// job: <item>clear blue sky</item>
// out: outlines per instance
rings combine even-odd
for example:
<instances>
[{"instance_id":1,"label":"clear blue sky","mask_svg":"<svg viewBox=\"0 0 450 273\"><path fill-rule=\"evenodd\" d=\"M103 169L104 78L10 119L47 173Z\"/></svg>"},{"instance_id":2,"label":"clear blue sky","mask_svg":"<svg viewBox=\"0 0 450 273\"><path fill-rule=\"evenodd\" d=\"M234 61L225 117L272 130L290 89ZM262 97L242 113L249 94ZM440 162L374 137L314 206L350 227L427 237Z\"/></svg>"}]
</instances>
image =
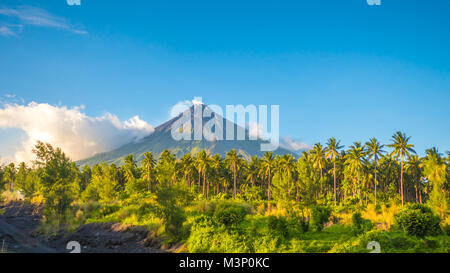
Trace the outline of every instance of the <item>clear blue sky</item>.
<instances>
[{"instance_id":1,"label":"clear blue sky","mask_svg":"<svg viewBox=\"0 0 450 273\"><path fill-rule=\"evenodd\" d=\"M31 101L72 106L85 105L85 113L95 117L109 111L123 120L135 115L155 126L167 119L170 107L179 101L201 96L206 104L280 104L281 134L301 139L310 145L334 136L346 145L375 136L385 143L396 130L407 132L420 155L427 148L437 146L442 153L450 148L450 0L382 0L382 6L368 6L366 0L278 1L250 0L131 1L81 0L81 6L68 6L65 0L34 1L30 0L1 0L0 9L16 9L23 5L44 10L59 19L64 25L44 26L10 15L0 14L0 31L3 24L4 35L0 37L0 95L13 94L27 103ZM16 132L0 131L4 151Z\"/></svg>"}]
</instances>

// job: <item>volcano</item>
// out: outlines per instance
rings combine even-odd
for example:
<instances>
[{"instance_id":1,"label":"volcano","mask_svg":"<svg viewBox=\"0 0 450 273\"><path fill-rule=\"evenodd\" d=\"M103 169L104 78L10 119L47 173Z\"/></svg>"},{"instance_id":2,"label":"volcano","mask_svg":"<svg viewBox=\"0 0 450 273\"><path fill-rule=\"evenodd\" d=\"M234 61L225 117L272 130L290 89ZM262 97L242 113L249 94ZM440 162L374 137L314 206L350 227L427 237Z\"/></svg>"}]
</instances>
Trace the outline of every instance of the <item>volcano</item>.
<instances>
[{"instance_id":1,"label":"volcano","mask_svg":"<svg viewBox=\"0 0 450 273\"><path fill-rule=\"evenodd\" d=\"M270 142L261 139L249 140L250 133L247 129L240 127L236 124L224 118L201 103L202 111L208 110L212 113L210 117L201 117L202 125L215 118L224 120L222 124L228 124L222 128L224 140L214 140L210 141L203 138L200 140L175 140L172 136L172 128L180 123L183 113L155 128L153 133L138 141L131 142L112 151L98 154L86 159L76 162L81 166L87 165L92 166L102 162L113 163L117 165L122 165L125 156L132 154L137 161L142 160L145 152L151 151L157 158L165 149L169 150L179 158L188 152L194 155L202 150L205 150L212 154L219 154L224 157L228 151L233 149L247 159L254 155L261 157L265 152L261 150L261 144ZM230 124L234 127L235 140L225 140L226 130ZM237 128L245 130L245 140L236 140ZM272 152L277 155L290 154L294 154L290 151L283 148L279 148ZM191 125L194 121L195 109L195 104L186 111L191 111Z\"/></svg>"}]
</instances>

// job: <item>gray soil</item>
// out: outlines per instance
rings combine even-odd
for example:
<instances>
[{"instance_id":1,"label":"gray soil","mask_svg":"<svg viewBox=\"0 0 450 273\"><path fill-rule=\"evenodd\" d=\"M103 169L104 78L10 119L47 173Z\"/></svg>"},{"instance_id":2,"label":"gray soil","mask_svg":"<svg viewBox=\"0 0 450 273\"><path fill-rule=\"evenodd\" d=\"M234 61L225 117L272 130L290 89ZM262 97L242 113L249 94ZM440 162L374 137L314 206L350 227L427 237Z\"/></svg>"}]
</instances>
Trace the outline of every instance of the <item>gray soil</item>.
<instances>
[{"instance_id":1,"label":"gray soil","mask_svg":"<svg viewBox=\"0 0 450 273\"><path fill-rule=\"evenodd\" d=\"M157 239L147 230L143 227L124 225L117 223L94 223L83 225L73 232L69 234L62 232L54 236L47 238L38 232L38 228L42 217L42 208L19 202L12 202L7 204L0 204L0 251L16 253L67 253L72 251L72 248L67 249L68 242L75 241L79 243L81 248L81 253L157 253L166 252L161 249L161 242Z\"/></svg>"}]
</instances>

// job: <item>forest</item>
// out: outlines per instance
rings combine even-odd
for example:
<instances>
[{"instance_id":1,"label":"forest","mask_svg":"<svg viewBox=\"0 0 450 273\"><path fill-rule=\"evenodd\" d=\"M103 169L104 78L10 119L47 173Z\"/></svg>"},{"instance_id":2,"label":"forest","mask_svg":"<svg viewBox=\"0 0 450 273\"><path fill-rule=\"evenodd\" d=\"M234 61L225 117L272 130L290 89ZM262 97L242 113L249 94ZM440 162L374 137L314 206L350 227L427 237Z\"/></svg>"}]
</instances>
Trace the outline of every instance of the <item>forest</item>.
<instances>
[{"instance_id":1,"label":"forest","mask_svg":"<svg viewBox=\"0 0 450 273\"><path fill-rule=\"evenodd\" d=\"M383 145L375 138L345 147L335 138L331 138L324 144L318 143L300 155L276 155L267 151L262 158L254 157L246 158L236 150L231 150L223 157L218 154L213 155L205 150L177 158L167 149L157 157L148 151L141 162L136 162L132 154L126 157L122 166L104 163L93 166L79 166L67 157L62 150L47 143L38 142L33 151L36 157L32 164L9 164L0 168L1 203L18 200L44 208L38 231L48 236L62 231L68 234L84 224L114 222L145 227L161 240L163 250L177 245L177 252L262 253L284 252L303 253L309 252L318 253L336 252L340 253L369 252L368 242L378 241L382 252L450 252L450 230L449 197L450 175L449 171L450 153L442 154L435 148L428 149L423 157L418 156L410 139L405 133L396 132L389 143Z\"/></svg>"}]
</instances>

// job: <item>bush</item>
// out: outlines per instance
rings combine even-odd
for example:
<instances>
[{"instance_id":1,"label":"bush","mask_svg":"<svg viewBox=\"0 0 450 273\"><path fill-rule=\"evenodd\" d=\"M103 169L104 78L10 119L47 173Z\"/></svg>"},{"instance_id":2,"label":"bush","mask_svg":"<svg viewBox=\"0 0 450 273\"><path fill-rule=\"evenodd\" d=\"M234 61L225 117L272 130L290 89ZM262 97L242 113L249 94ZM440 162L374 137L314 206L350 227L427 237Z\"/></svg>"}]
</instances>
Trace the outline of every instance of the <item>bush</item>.
<instances>
[{"instance_id":1,"label":"bush","mask_svg":"<svg viewBox=\"0 0 450 273\"><path fill-rule=\"evenodd\" d=\"M281 217L269 216L268 219L268 227L270 235L274 237L279 237L283 239L287 238L288 236L288 224L285 218Z\"/></svg>"},{"instance_id":2,"label":"bush","mask_svg":"<svg viewBox=\"0 0 450 273\"><path fill-rule=\"evenodd\" d=\"M436 235L440 233L440 220L439 216L434 215L431 209L425 205L419 204L413 204L403 209L398 213L394 217L396 225L409 235L414 236L423 237L427 235Z\"/></svg>"},{"instance_id":3,"label":"bush","mask_svg":"<svg viewBox=\"0 0 450 273\"><path fill-rule=\"evenodd\" d=\"M244 219L245 215L247 214L246 210L243 206L233 203L224 202L226 203L219 203L216 207L215 211L213 215L213 219L215 223L225 226L227 228L237 227Z\"/></svg>"},{"instance_id":4,"label":"bush","mask_svg":"<svg viewBox=\"0 0 450 273\"><path fill-rule=\"evenodd\" d=\"M352 216L352 226L354 233L358 234L360 233L364 233L371 230L374 226L372 222L363 218L362 217L360 212L355 212Z\"/></svg>"},{"instance_id":5,"label":"bush","mask_svg":"<svg viewBox=\"0 0 450 273\"><path fill-rule=\"evenodd\" d=\"M331 210L330 208L326 206L317 205L312 208L312 225L316 231L321 231L326 223L327 223L331 215Z\"/></svg>"}]
</instances>

